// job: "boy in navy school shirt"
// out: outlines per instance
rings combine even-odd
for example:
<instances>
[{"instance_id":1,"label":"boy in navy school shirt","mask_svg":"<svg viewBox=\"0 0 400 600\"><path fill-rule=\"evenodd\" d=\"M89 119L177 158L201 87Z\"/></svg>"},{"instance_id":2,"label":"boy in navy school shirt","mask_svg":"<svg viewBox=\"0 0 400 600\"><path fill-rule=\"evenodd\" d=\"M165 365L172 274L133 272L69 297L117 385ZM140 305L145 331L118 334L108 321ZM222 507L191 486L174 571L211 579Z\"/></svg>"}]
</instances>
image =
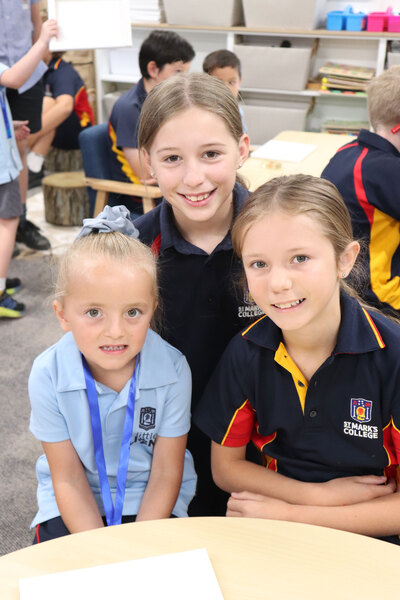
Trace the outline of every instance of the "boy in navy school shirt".
<instances>
[{"instance_id":1,"label":"boy in navy school shirt","mask_svg":"<svg viewBox=\"0 0 400 600\"><path fill-rule=\"evenodd\" d=\"M191 45L183 38L174 32L154 30L143 42L139 54L139 64L142 77L136 85L122 95L115 103L109 121L109 131L110 141L113 158L111 165L113 179L126 182L139 183L144 179L148 183L155 183L147 172L142 173L139 158L137 136L139 119L143 103L151 89L158 83L177 73L186 72L189 68L195 54ZM138 212L142 214L140 208L140 199L131 199L124 195L117 203L126 205L131 212Z\"/></svg>"},{"instance_id":2,"label":"boy in navy school shirt","mask_svg":"<svg viewBox=\"0 0 400 600\"><path fill-rule=\"evenodd\" d=\"M350 213L355 238L366 241L368 245L365 261L365 271L368 278L368 284L363 295L368 302L389 314L399 315L400 305L400 195L400 66L395 66L373 79L368 88L368 104L369 116L373 131L361 130L357 139L340 148L323 171L321 176L335 184L342 196Z\"/></svg>"},{"instance_id":3,"label":"boy in navy school shirt","mask_svg":"<svg viewBox=\"0 0 400 600\"><path fill-rule=\"evenodd\" d=\"M10 68L6 64L0 63L0 99L1 107L0 128L0 258L0 317L15 318L23 316L25 305L14 300L10 295L19 287L21 282L17 279L11 280L6 278L8 269L12 254L20 215L22 214L22 205L18 177L22 166L17 147L12 118L5 92L5 87L19 88L29 77L42 58L51 38L57 35L57 22L52 19L43 24L42 30L38 40L25 56ZM24 139L28 133L27 122L19 121L17 127L19 139Z\"/></svg>"}]
</instances>

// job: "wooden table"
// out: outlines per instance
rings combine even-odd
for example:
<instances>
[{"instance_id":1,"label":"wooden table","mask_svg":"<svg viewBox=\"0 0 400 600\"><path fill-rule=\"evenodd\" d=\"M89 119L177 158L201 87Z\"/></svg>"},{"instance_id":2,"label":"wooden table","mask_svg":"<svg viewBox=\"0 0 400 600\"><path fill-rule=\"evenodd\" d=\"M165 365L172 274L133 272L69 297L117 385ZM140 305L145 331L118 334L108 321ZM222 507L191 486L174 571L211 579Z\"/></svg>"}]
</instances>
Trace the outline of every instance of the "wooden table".
<instances>
[{"instance_id":1,"label":"wooden table","mask_svg":"<svg viewBox=\"0 0 400 600\"><path fill-rule=\"evenodd\" d=\"M19 600L18 578L38 575L206 547L225 600L364 600L397 597L399 584L400 547L362 536L309 525L257 519L222 518L191 518L144 522L101 529L69 536L20 550L0 558L0 600Z\"/></svg>"},{"instance_id":2,"label":"wooden table","mask_svg":"<svg viewBox=\"0 0 400 600\"><path fill-rule=\"evenodd\" d=\"M355 139L354 136L340 134L318 133L299 131L283 131L273 139L276 140L316 145L316 149L311 152L306 158L299 162L294 162L278 161L255 158L250 157L238 172L249 182L249 189L253 191L262 184L275 177L298 173L302 173L319 176L331 158L336 152L338 148Z\"/></svg>"}]
</instances>

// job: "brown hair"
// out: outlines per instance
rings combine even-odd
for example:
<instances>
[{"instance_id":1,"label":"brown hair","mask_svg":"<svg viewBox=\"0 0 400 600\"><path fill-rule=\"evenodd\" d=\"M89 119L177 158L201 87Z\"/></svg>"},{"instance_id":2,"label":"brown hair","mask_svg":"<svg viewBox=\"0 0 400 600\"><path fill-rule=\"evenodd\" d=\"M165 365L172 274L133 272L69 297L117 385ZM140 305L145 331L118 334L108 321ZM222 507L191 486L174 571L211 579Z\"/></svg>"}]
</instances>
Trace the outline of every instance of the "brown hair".
<instances>
[{"instance_id":1,"label":"brown hair","mask_svg":"<svg viewBox=\"0 0 400 600\"><path fill-rule=\"evenodd\" d=\"M319 223L325 235L332 244L337 262L347 247L353 240L352 227L349 213L340 194L335 186L329 181L308 175L299 174L288 176L278 177L267 182L250 195L235 222L232 231L232 240L235 251L241 258L244 240L251 226L276 210L295 215L305 214ZM358 298L357 293L349 284L341 279L340 282L343 288L351 295ZM358 280L362 278L361 273L357 272Z\"/></svg>"},{"instance_id":2,"label":"brown hair","mask_svg":"<svg viewBox=\"0 0 400 600\"><path fill-rule=\"evenodd\" d=\"M367 90L367 97L369 117L372 127L376 131L379 126L388 127L392 127L400 123L400 65L395 65L378 76L373 78L370 83Z\"/></svg>"},{"instance_id":3,"label":"brown hair","mask_svg":"<svg viewBox=\"0 0 400 600\"><path fill-rule=\"evenodd\" d=\"M93 233L76 239L61 258L58 269L54 292L54 298L61 301L68 295L68 283L72 273L79 265L79 261L85 257L103 260L108 259L123 262L127 261L131 265L143 269L151 278L153 286L153 295L155 303L159 304L159 295L156 259L149 247L138 240L116 231L108 233ZM158 325L159 316L158 312L152 325Z\"/></svg>"},{"instance_id":4,"label":"brown hair","mask_svg":"<svg viewBox=\"0 0 400 600\"><path fill-rule=\"evenodd\" d=\"M202 67L204 72L211 75L214 70L218 68L223 68L230 67L237 71L237 73L241 79L241 66L240 61L236 54L230 51L225 49L220 49L212 52L205 57Z\"/></svg>"},{"instance_id":5,"label":"brown hair","mask_svg":"<svg viewBox=\"0 0 400 600\"><path fill-rule=\"evenodd\" d=\"M240 139L243 134L242 122L237 101L232 93L223 82L204 73L195 73L187 75L177 74L158 84L149 93L142 107L138 135L138 146L149 152L154 138L162 125L177 114L192 107L201 108L218 116L223 120L233 138L239 143Z\"/></svg>"}]
</instances>

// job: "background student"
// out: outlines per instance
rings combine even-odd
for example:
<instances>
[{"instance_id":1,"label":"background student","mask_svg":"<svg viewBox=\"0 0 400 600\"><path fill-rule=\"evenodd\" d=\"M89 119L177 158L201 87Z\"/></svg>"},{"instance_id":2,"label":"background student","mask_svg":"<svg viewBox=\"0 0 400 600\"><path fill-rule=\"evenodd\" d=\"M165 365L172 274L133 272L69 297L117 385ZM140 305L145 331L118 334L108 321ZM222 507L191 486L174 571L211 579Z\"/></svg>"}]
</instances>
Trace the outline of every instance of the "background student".
<instances>
[{"instance_id":1,"label":"background student","mask_svg":"<svg viewBox=\"0 0 400 600\"><path fill-rule=\"evenodd\" d=\"M113 157L111 164L113 179L138 183L143 179L149 179L149 173L143 171L139 159L137 135L138 131L138 123L143 103L147 95L156 84L177 73L186 72L189 68L195 53L192 47L184 38L173 32L155 30L144 41L139 52L139 64L142 77L137 84L119 98L114 105L109 121L109 129L110 141ZM133 212L141 212L140 199L130 199L124 196L122 202Z\"/></svg>"},{"instance_id":2,"label":"background student","mask_svg":"<svg viewBox=\"0 0 400 600\"><path fill-rule=\"evenodd\" d=\"M43 177L44 173L43 165L45 157L51 146L65 150L79 149L78 135L81 131L94 124L94 116L83 80L71 64L62 59L63 52L52 53L48 51L43 59L48 65L48 69L42 78L45 91L42 114L42 127L38 132L31 134L28 140L29 152L27 158L29 173L29 184L31 188L33 183L39 183Z\"/></svg>"},{"instance_id":3,"label":"background student","mask_svg":"<svg viewBox=\"0 0 400 600\"><path fill-rule=\"evenodd\" d=\"M235 53L225 49L214 51L207 55L203 62L203 71L211 76L216 77L224 83L225 83L235 96L237 98L239 97L241 81L241 64L239 59ZM243 110L239 104L239 110L241 115L243 127L243 132L247 134L247 129L245 124Z\"/></svg>"},{"instance_id":4,"label":"background student","mask_svg":"<svg viewBox=\"0 0 400 600\"><path fill-rule=\"evenodd\" d=\"M155 259L151 251L136 239L137 231L127 217L126 207L107 207L96 219L86 219L81 233L61 261L53 306L66 336L35 359L29 381L29 393L32 407L30 429L42 443L45 454L37 460L39 510L32 524L36 529L35 541L39 542L76 532L129 521L187 516L187 507L194 493L196 481L192 458L185 448L190 422L190 402L191 380L189 367L181 353L162 340L150 327L158 301L158 291Z\"/></svg>"},{"instance_id":5,"label":"background student","mask_svg":"<svg viewBox=\"0 0 400 600\"><path fill-rule=\"evenodd\" d=\"M394 66L373 79L368 88L368 105L369 117L373 131L361 130L356 140L340 148L323 171L321 176L334 183L342 195L350 214L355 238L364 240L367 244L367 251L364 258L366 279L366 286L362 293L368 303L378 307L386 313L398 315L400 308L400 107L399 103L400 87L400 66Z\"/></svg>"},{"instance_id":6,"label":"background student","mask_svg":"<svg viewBox=\"0 0 400 600\"><path fill-rule=\"evenodd\" d=\"M238 294L233 282L240 265L233 253L230 232L232 224L242 207L248 192L236 179L236 172L248 157L250 139L243 133L240 115L235 97L221 81L204 74L191 74L186 76L175 76L161 83L151 91L143 105L139 129L139 146L143 152L143 162L156 179L164 197L160 205L150 212L135 220L142 241L151 246L159 256L160 270L160 292L164 316L163 337L185 354L191 368L193 381L192 409L195 408L205 386L227 343L258 312L246 293ZM210 469L210 441L200 430L192 426L188 440L188 447L193 455L198 479L197 492L188 513L193 516L225 514L227 496L218 490L212 480Z\"/></svg>"},{"instance_id":7,"label":"background student","mask_svg":"<svg viewBox=\"0 0 400 600\"><path fill-rule=\"evenodd\" d=\"M7 87L18 88L28 79L43 56L51 38L57 35L57 22L51 19L43 25L39 39L23 58L10 67L0 62L0 102L1 106L0 127L0 268L0 317L7 318L17 318L22 316L25 310L24 304L16 301L11 295L20 287L21 283L19 279L7 279L7 274L14 247L19 218L23 211L20 188L18 178L22 166L17 147L16 140L26 139L29 133L28 121L17 121L16 126L16 134L14 133L12 117L5 91Z\"/></svg>"},{"instance_id":8,"label":"background student","mask_svg":"<svg viewBox=\"0 0 400 600\"><path fill-rule=\"evenodd\" d=\"M39 0L0 0L0 62L11 67L24 56L39 38L42 25ZM31 133L38 131L41 127L41 118L43 95L43 86L41 78L45 70L45 64L37 64L34 71L29 80L29 88L22 93L17 89L7 89L7 96L13 120L20 121L28 120ZM20 219L16 240L35 250L45 250L50 248L50 241L42 235L37 226L26 218L26 206L28 183L28 171L26 162L27 148L27 142L24 138L17 142L17 144L23 167L19 176L20 191L23 209Z\"/></svg>"},{"instance_id":9,"label":"background student","mask_svg":"<svg viewBox=\"0 0 400 600\"><path fill-rule=\"evenodd\" d=\"M226 515L270 518L315 524L387 539L399 544L400 520L400 495L396 491L396 478L400 455L400 354L400 326L382 314L364 308L346 282L358 254L359 244L353 240L349 214L337 190L329 181L305 175L272 179L252 194L233 226L232 236L235 249L242 260L250 293L265 315L232 340L211 380L194 420L212 439L212 467L215 482L232 494ZM251 440L264 453L267 468L249 463L245 458L246 445Z\"/></svg>"}]
</instances>

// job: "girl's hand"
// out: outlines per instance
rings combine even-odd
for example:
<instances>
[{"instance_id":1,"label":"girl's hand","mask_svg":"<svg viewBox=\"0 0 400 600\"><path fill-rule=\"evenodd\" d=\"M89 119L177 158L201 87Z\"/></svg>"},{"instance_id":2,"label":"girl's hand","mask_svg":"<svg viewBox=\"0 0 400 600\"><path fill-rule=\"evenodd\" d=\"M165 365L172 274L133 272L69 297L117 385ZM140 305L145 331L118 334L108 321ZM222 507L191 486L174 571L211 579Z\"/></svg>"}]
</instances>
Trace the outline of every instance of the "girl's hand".
<instances>
[{"instance_id":1,"label":"girl's hand","mask_svg":"<svg viewBox=\"0 0 400 600\"><path fill-rule=\"evenodd\" d=\"M30 130L28 126L27 126L29 122L28 120L24 121L20 121L14 120L13 123L16 141L22 141L28 137L30 133Z\"/></svg>"},{"instance_id":2,"label":"girl's hand","mask_svg":"<svg viewBox=\"0 0 400 600\"><path fill-rule=\"evenodd\" d=\"M367 476L357 476L338 478L317 485L314 505L319 506L339 506L355 504L372 500L376 498L389 495L395 492L397 487L395 480L388 480L386 476L365 475Z\"/></svg>"},{"instance_id":3,"label":"girl's hand","mask_svg":"<svg viewBox=\"0 0 400 600\"><path fill-rule=\"evenodd\" d=\"M54 19L50 19L43 23L38 41L41 41L47 48L52 37L58 37L58 22Z\"/></svg>"},{"instance_id":4,"label":"girl's hand","mask_svg":"<svg viewBox=\"0 0 400 600\"><path fill-rule=\"evenodd\" d=\"M278 520L289 520L290 504L284 501L272 498L262 495L245 491L243 492L233 492L228 500L226 516L231 517L266 518Z\"/></svg>"}]
</instances>

